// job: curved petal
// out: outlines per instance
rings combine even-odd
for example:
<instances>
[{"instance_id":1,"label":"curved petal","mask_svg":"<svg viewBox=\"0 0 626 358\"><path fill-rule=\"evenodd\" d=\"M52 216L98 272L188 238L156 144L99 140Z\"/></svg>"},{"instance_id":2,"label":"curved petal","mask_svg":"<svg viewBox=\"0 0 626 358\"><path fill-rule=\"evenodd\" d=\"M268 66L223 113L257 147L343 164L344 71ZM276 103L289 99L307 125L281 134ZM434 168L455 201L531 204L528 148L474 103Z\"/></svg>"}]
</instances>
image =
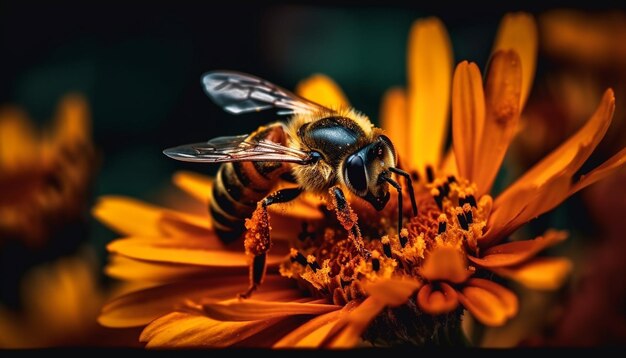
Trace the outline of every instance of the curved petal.
<instances>
[{"instance_id":1,"label":"curved petal","mask_svg":"<svg viewBox=\"0 0 626 358\"><path fill-rule=\"evenodd\" d=\"M452 106L453 146L458 170L460 175L472 181L474 180L474 173L479 169L475 167L475 162L476 152L485 121L485 99L483 89L483 84L480 71L475 63L470 63L463 61L457 65L453 78L452 97Z\"/></svg>"},{"instance_id":2,"label":"curved petal","mask_svg":"<svg viewBox=\"0 0 626 358\"><path fill-rule=\"evenodd\" d=\"M329 108L334 109L349 106L349 102L338 84L333 81L330 77L322 74L315 74L299 82L296 88L296 93L301 96L307 99Z\"/></svg>"},{"instance_id":3,"label":"curved petal","mask_svg":"<svg viewBox=\"0 0 626 358\"><path fill-rule=\"evenodd\" d=\"M363 285L364 290L372 297L383 303L384 305L397 306L405 303L408 299L416 290L422 286L421 282L412 278L404 277L398 278L395 277L391 278L381 278L374 282L364 282Z\"/></svg>"},{"instance_id":4,"label":"curved petal","mask_svg":"<svg viewBox=\"0 0 626 358\"><path fill-rule=\"evenodd\" d=\"M579 180L573 186L569 194L572 195L582 189L612 174L616 170L626 163L626 148L623 149L606 161L588 173L581 176Z\"/></svg>"},{"instance_id":5,"label":"curved petal","mask_svg":"<svg viewBox=\"0 0 626 358\"><path fill-rule=\"evenodd\" d=\"M560 288L568 277L572 267L572 262L564 258L545 258L541 257L514 267L500 267L491 270L499 275L511 279L520 283L529 288L537 290L554 290Z\"/></svg>"},{"instance_id":6,"label":"curved petal","mask_svg":"<svg viewBox=\"0 0 626 358\"><path fill-rule=\"evenodd\" d=\"M255 299L247 299L245 300L237 300L206 302L205 300L202 305L204 313L211 318L223 321L246 321L268 319L296 315L317 315L326 313L340 309L342 307L336 305L324 303L302 302L278 302L262 301Z\"/></svg>"},{"instance_id":7,"label":"curved petal","mask_svg":"<svg viewBox=\"0 0 626 358\"><path fill-rule=\"evenodd\" d=\"M450 312L458 306L458 296L456 291L449 285L441 281L440 285L440 289L434 289L433 285L431 284L425 286L420 289L417 296L417 302L421 310L432 315L438 315Z\"/></svg>"},{"instance_id":8,"label":"curved petal","mask_svg":"<svg viewBox=\"0 0 626 358\"><path fill-rule=\"evenodd\" d=\"M338 310L323 314L310 320L294 330L282 338L274 344L273 348L291 348L295 347L304 348L312 348L319 347L322 343L324 339L338 320L343 310Z\"/></svg>"},{"instance_id":9,"label":"curved petal","mask_svg":"<svg viewBox=\"0 0 626 358\"><path fill-rule=\"evenodd\" d=\"M37 132L34 126L22 111L12 108L2 108L0 115L0 169L4 172L30 166L33 163L37 163L39 159L39 146Z\"/></svg>"},{"instance_id":10,"label":"curved petal","mask_svg":"<svg viewBox=\"0 0 626 358\"><path fill-rule=\"evenodd\" d=\"M452 247L445 246L434 249L426 258L420 272L422 276L428 280L433 281L441 280L456 283L460 283L465 281L470 276L465 259L458 250Z\"/></svg>"},{"instance_id":11,"label":"curved petal","mask_svg":"<svg viewBox=\"0 0 626 358\"><path fill-rule=\"evenodd\" d=\"M475 144L474 170L471 178L476 184L478 190L477 195L479 197L489 192L509 146L516 132L520 115L520 93L522 82L522 71L521 64L518 54L511 50L499 50L494 53L491 58L485 84L485 96L486 112L484 116L484 125L476 130L481 130L478 134Z\"/></svg>"},{"instance_id":12,"label":"curved petal","mask_svg":"<svg viewBox=\"0 0 626 358\"><path fill-rule=\"evenodd\" d=\"M205 316L184 312L173 312L157 319L148 325L143 331L140 337L140 342L146 342L146 348L173 348L178 347L182 348L201 347L228 347L278 323L281 319L239 322L224 322L211 319Z\"/></svg>"},{"instance_id":13,"label":"curved petal","mask_svg":"<svg viewBox=\"0 0 626 358\"><path fill-rule=\"evenodd\" d=\"M564 241L568 236L567 232L563 231L549 230L542 236L540 236L533 240L517 241L494 246L484 251L482 259L468 255L469 260L480 266L491 269L501 267L516 265L530 259L543 250Z\"/></svg>"},{"instance_id":14,"label":"curved petal","mask_svg":"<svg viewBox=\"0 0 626 358\"><path fill-rule=\"evenodd\" d=\"M449 104L453 63L451 43L444 25L438 18L431 17L425 19L421 19L414 22L410 31L408 45L407 71L408 75L408 126L407 131L409 142L409 149L406 163L407 167L423 171L427 164L438 168L447 133Z\"/></svg>"},{"instance_id":15,"label":"curved petal","mask_svg":"<svg viewBox=\"0 0 626 358\"><path fill-rule=\"evenodd\" d=\"M467 281L467 286L476 287L486 290L495 295L500 300L505 311L506 318L512 318L517 314L519 310L519 306L517 296L512 292L506 288L492 281L484 279L476 278L472 278Z\"/></svg>"},{"instance_id":16,"label":"curved petal","mask_svg":"<svg viewBox=\"0 0 626 358\"><path fill-rule=\"evenodd\" d=\"M501 326L506 322L508 309L504 306L501 300L494 294L486 289L471 286L469 287L465 287L462 292L459 292L458 297L461 303L477 320L486 325L491 326Z\"/></svg>"},{"instance_id":17,"label":"curved petal","mask_svg":"<svg viewBox=\"0 0 626 358\"><path fill-rule=\"evenodd\" d=\"M492 52L511 49L518 53L521 61L522 75L520 103L519 108L523 108L531 89L535 73L536 62L538 49L538 32L536 23L532 15L524 12L508 13L501 20Z\"/></svg>"},{"instance_id":18,"label":"curved petal","mask_svg":"<svg viewBox=\"0 0 626 358\"><path fill-rule=\"evenodd\" d=\"M385 134L391 139L396 151L400 157L407 153L410 140L408 136L407 125L408 121L407 114L407 98L405 91L400 88L392 88L386 92L382 100L381 111L380 115L381 127L385 130Z\"/></svg>"},{"instance_id":19,"label":"curved petal","mask_svg":"<svg viewBox=\"0 0 626 358\"><path fill-rule=\"evenodd\" d=\"M207 176L197 173L186 171L178 171L172 176L173 183L192 197L208 206L213 184L213 179Z\"/></svg>"},{"instance_id":20,"label":"curved petal","mask_svg":"<svg viewBox=\"0 0 626 358\"><path fill-rule=\"evenodd\" d=\"M205 243L200 240L190 240L188 237L183 240L170 238L168 239L153 239L131 238L129 239L117 240L107 245L107 251L135 259L161 263L183 264L213 267L248 267L248 257L244 252L230 251L215 249L209 244ZM279 264L286 260L286 255L272 254L271 252L267 257L267 266L273 266Z\"/></svg>"},{"instance_id":21,"label":"curved petal","mask_svg":"<svg viewBox=\"0 0 626 358\"><path fill-rule=\"evenodd\" d=\"M129 293L116 298L107 303L102 309L97 322L108 327L131 327L144 325L160 316L171 312L189 300L196 301L206 297L217 299L226 299L234 297L239 293L245 291L249 285L247 273L246 275L233 276L223 275L206 279L191 280L167 284ZM291 288L292 281L275 275L268 275L258 291L254 293L256 298L263 297L274 299L283 297L291 291L295 295L299 294L297 290Z\"/></svg>"}]
</instances>

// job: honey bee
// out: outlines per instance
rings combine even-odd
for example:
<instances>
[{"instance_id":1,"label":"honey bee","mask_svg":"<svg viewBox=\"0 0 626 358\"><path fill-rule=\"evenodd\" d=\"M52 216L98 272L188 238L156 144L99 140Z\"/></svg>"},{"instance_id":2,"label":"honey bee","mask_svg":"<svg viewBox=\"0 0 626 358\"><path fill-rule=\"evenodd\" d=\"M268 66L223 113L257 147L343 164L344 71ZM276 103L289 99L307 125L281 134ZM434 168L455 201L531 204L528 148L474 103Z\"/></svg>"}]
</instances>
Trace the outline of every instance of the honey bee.
<instances>
[{"instance_id":1,"label":"honey bee","mask_svg":"<svg viewBox=\"0 0 626 358\"><path fill-rule=\"evenodd\" d=\"M209 209L215 231L223 242L229 242L241 237L245 229L244 222L257 210L262 210L267 218L267 206L291 201L306 191L324 195L334 203L336 213L360 255L368 259L369 253L365 248L357 222L353 219L352 210L344 194L345 189L368 202L380 212L390 199L388 184L396 189L398 196L398 234L402 227L402 186L392 178L392 173L405 178L414 215L418 214L410 175L397 167L397 156L391 140L364 115L351 108L331 109L298 96L285 89L253 75L231 71L216 71L203 74L202 83L206 94L218 105L231 114L240 114L276 108L279 115L289 115L288 121L279 121L260 127L252 134L218 137L205 142L184 145L164 150L164 154L176 160L191 162L222 163L215 178ZM253 256L250 266L250 287L240 297L248 297L261 283L265 274L266 253L271 245L269 230L251 238L255 242L246 242L246 251ZM283 179L296 185L276 191L277 184Z\"/></svg>"}]
</instances>

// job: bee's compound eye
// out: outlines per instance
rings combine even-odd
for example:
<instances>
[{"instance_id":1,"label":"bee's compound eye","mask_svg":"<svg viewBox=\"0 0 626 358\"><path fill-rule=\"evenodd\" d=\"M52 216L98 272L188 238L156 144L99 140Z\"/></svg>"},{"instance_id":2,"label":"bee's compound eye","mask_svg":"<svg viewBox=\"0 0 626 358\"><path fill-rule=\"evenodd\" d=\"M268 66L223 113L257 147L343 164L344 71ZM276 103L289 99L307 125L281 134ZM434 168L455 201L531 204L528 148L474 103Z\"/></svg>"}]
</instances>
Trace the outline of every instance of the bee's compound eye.
<instances>
[{"instance_id":1,"label":"bee's compound eye","mask_svg":"<svg viewBox=\"0 0 626 358\"><path fill-rule=\"evenodd\" d=\"M353 154L347 159L345 167L345 176L349 184L355 191L360 192L364 192L367 188L367 182L365 172L365 164L363 160L359 155Z\"/></svg>"}]
</instances>

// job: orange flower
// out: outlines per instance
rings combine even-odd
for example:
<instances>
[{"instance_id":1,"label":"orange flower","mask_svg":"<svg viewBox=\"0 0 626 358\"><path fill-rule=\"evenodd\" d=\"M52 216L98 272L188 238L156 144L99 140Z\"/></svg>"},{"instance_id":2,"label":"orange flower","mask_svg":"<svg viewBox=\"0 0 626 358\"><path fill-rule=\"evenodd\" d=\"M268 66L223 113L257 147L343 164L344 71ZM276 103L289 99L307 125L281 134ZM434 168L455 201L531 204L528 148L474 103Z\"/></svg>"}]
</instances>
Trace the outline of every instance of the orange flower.
<instances>
[{"instance_id":1,"label":"orange flower","mask_svg":"<svg viewBox=\"0 0 626 358\"><path fill-rule=\"evenodd\" d=\"M584 128L493 200L489 193L516 127L532 81L536 51L536 30L533 18L525 14L511 14L503 18L484 85L477 65L462 61L452 75L450 44L443 25L436 18L416 21L409 40L409 85L407 91L394 89L385 97L381 122L400 153L400 165L420 179L413 183L420 214L404 221L402 230L397 233L393 200L380 213L354 202L369 259L362 256L334 216L326 210L317 197L303 196L287 209L270 205L272 235L275 243L267 260L269 271L265 281L249 300L235 299L248 285L248 259L241 250L241 242L225 246L215 235L208 214L192 214L151 206L127 198L103 197L94 209L95 216L127 237L109 244L111 259L107 273L121 279L142 281L147 288L121 296L104 306L99 322L110 327L146 326L140 338L148 347L229 346L318 347L346 348L369 342L376 344L412 343L420 344L460 343L460 324L464 307L484 325L499 326L519 311L516 295L493 277L510 278L537 289L558 288L570 270L569 261L558 258L535 258L538 252L565 239L564 232L548 231L544 236L530 241L501 243L522 224L551 209L577 191L606 176L626 160L626 149L575 182L572 177L595 148L611 121L614 102L612 91L608 90L598 110ZM312 100L337 108L348 103L341 91L328 77L317 75L299 84L298 92ZM210 202L211 180L188 172L175 175L174 182L206 206ZM450 93L452 105L453 151L441 161ZM246 226L254 229L254 218Z\"/></svg>"},{"instance_id":2,"label":"orange flower","mask_svg":"<svg viewBox=\"0 0 626 358\"><path fill-rule=\"evenodd\" d=\"M0 113L0 242L10 239L19 239L32 246L42 246L51 233L60 226L78 217L83 209L92 175L94 159L94 150L91 142L89 113L85 100L79 95L69 95L61 100L52 129L39 135L22 112L14 108L4 108Z\"/></svg>"}]
</instances>

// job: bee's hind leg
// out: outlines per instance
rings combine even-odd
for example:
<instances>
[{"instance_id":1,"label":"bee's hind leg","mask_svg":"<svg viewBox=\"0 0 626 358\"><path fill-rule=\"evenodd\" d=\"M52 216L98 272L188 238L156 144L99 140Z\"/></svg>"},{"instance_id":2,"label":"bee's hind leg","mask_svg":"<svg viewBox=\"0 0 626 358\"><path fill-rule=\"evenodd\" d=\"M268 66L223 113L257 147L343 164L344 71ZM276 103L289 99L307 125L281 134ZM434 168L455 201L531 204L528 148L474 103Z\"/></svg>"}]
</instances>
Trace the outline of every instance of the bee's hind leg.
<instances>
[{"instance_id":1,"label":"bee's hind leg","mask_svg":"<svg viewBox=\"0 0 626 358\"><path fill-rule=\"evenodd\" d=\"M297 187L279 190L269 195L259 202L256 209L251 218L246 220L246 226L247 230L244 243L247 255L252 256L250 267L250 285L246 291L239 294L239 298L248 298L252 293L262 282L264 278L266 270L266 255L271 246L269 215L267 208L270 204L285 203L293 200L303 192L302 188Z\"/></svg>"},{"instance_id":2,"label":"bee's hind leg","mask_svg":"<svg viewBox=\"0 0 626 358\"><path fill-rule=\"evenodd\" d=\"M365 248L359 227L357 221L359 220L347 201L343 192L340 187L334 186L329 190L332 198L338 220L347 231L355 246L360 255L367 259L372 254Z\"/></svg>"}]
</instances>

